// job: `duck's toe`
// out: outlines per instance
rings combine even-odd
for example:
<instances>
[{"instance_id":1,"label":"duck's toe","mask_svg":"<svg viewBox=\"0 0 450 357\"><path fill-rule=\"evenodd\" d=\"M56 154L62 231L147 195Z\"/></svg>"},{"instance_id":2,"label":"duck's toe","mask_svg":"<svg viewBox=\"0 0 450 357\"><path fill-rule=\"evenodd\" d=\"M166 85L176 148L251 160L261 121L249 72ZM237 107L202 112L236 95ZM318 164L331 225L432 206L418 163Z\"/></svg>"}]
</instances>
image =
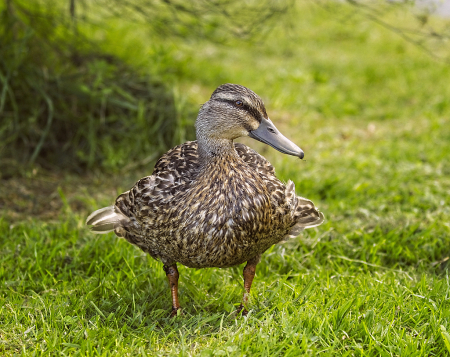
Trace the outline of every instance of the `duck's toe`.
<instances>
[{"instance_id":1,"label":"duck's toe","mask_svg":"<svg viewBox=\"0 0 450 357\"><path fill-rule=\"evenodd\" d=\"M248 311L242 303L241 303L237 309L236 310L236 317L241 316L246 316L248 315Z\"/></svg>"},{"instance_id":2,"label":"duck's toe","mask_svg":"<svg viewBox=\"0 0 450 357\"><path fill-rule=\"evenodd\" d=\"M170 316L172 318L179 316L180 316L184 315L182 310L180 306L179 308L172 308L172 310Z\"/></svg>"}]
</instances>

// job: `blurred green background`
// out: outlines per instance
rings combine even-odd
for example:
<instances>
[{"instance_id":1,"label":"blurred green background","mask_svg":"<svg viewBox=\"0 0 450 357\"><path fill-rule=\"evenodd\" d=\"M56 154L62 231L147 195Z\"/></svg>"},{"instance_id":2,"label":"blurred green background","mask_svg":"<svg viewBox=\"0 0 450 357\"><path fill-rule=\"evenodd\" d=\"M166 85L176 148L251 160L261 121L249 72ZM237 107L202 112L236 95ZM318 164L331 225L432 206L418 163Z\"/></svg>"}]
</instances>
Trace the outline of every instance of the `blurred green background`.
<instances>
[{"instance_id":1,"label":"blurred green background","mask_svg":"<svg viewBox=\"0 0 450 357\"><path fill-rule=\"evenodd\" d=\"M450 352L449 285L447 267L450 251L450 159L450 112L449 19L432 13L429 7L409 1L212 1L6 0L0 3L0 266L0 353L7 355L221 355L225 356L260 355L446 355ZM313 200L327 218L324 224L283 245L273 247L263 256L252 290L252 310L248 319L235 320L232 314L242 291L241 267L225 270L180 268L181 301L186 316L172 320L168 319L169 293L161 265L114 235L94 236L83 225L90 211L110 204L118 194L130 188L136 180L151 173L154 162L170 147L195 138L194 123L198 110L218 85L229 82L247 86L263 98L269 115L282 132L305 150L305 160L300 162L248 138L239 140L261 152L275 166L279 179L295 181L297 193Z\"/></svg>"}]
</instances>

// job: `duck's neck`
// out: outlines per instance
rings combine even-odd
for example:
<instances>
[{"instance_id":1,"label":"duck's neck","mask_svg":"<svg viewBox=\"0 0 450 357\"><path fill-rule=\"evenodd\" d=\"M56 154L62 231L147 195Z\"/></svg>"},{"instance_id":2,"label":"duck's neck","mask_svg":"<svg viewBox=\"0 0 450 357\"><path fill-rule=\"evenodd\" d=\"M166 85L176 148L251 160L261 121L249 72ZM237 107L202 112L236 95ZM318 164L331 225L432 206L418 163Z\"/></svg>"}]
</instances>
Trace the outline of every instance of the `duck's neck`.
<instances>
[{"instance_id":1,"label":"duck's neck","mask_svg":"<svg viewBox=\"0 0 450 357\"><path fill-rule=\"evenodd\" d=\"M196 130L196 135L198 143L198 148L199 162L201 166L209 166L209 164L217 162L218 160L229 160L238 159L239 157L234 147L233 141L231 137L227 137L227 131L223 130L223 125L227 124L227 120L223 118L223 113L215 109L210 102L206 102L201 108L195 124ZM221 120L223 122L222 126L220 125Z\"/></svg>"},{"instance_id":2,"label":"duck's neck","mask_svg":"<svg viewBox=\"0 0 450 357\"><path fill-rule=\"evenodd\" d=\"M238 159L239 157L234 147L233 140L221 138L212 137L205 135L197 130L198 153L199 157L199 162L201 166L207 166L213 163L218 161L218 159L227 159L231 160Z\"/></svg>"}]
</instances>

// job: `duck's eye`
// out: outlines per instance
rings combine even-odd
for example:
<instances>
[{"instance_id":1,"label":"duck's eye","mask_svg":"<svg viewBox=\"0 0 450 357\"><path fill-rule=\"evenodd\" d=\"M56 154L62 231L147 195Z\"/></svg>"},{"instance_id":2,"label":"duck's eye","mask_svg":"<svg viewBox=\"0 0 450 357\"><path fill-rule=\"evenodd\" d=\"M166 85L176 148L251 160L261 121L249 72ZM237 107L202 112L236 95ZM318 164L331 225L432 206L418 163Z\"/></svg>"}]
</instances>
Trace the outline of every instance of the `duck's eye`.
<instances>
[{"instance_id":1,"label":"duck's eye","mask_svg":"<svg viewBox=\"0 0 450 357\"><path fill-rule=\"evenodd\" d=\"M235 103L236 106L241 107L243 106L243 102L239 100L238 99Z\"/></svg>"}]
</instances>

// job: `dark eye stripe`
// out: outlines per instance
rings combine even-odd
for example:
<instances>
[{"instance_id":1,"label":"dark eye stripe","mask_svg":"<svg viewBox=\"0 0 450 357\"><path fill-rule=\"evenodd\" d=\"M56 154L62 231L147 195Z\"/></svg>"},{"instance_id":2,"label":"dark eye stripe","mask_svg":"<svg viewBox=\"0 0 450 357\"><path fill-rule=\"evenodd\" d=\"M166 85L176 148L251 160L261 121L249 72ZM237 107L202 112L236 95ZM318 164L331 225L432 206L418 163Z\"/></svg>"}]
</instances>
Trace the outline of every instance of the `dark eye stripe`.
<instances>
[{"instance_id":1,"label":"dark eye stripe","mask_svg":"<svg viewBox=\"0 0 450 357\"><path fill-rule=\"evenodd\" d=\"M232 105L234 107L238 109L247 111L252 117L260 123L261 123L261 118L260 113L256 109L251 107L244 102L242 106L236 106L236 102L235 100L231 100L225 99L219 98L221 99L217 99L218 101L225 102Z\"/></svg>"}]
</instances>

